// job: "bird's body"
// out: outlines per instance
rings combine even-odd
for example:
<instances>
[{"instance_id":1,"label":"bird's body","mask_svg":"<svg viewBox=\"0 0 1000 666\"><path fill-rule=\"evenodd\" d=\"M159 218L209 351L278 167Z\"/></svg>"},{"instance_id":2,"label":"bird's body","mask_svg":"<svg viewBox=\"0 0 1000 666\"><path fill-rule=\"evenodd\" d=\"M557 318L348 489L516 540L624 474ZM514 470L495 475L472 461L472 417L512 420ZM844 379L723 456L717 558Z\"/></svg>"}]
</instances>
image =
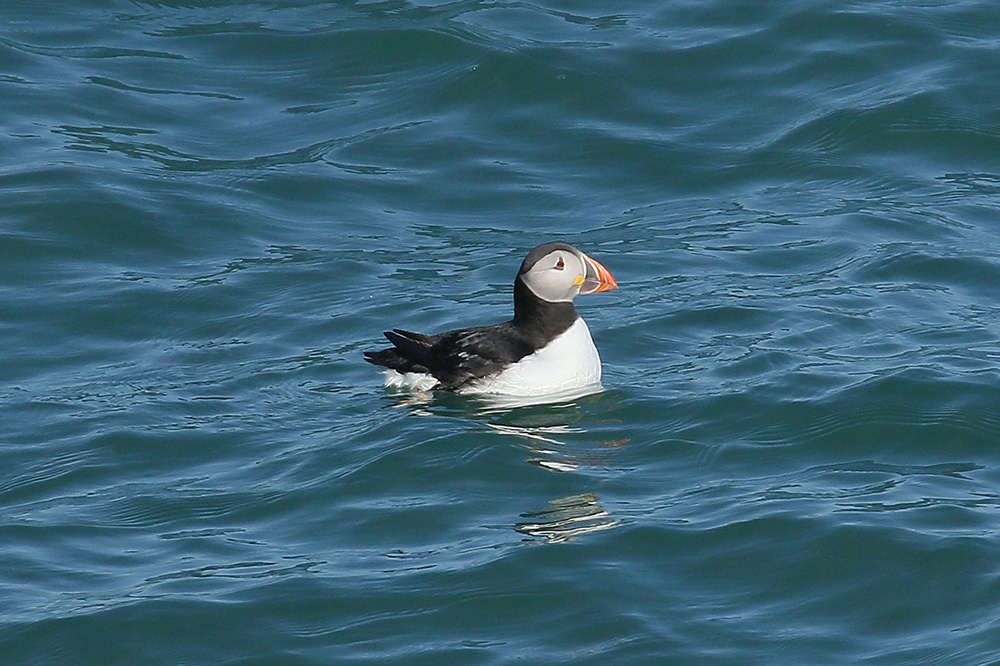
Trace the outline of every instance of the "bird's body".
<instances>
[{"instance_id":1,"label":"bird's body","mask_svg":"<svg viewBox=\"0 0 1000 666\"><path fill-rule=\"evenodd\" d=\"M386 385L420 390L441 389L480 394L527 397L575 391L589 386L600 387L601 363L586 323L579 316L572 302L576 295L614 289L617 285L610 273L597 262L565 243L548 243L532 250L522 265L514 284L514 318L492 326L459 329L435 335L426 335L397 329L384 333L394 347L365 354L367 361L386 368Z\"/></svg>"},{"instance_id":2,"label":"bird's body","mask_svg":"<svg viewBox=\"0 0 1000 666\"><path fill-rule=\"evenodd\" d=\"M494 395L507 395L517 397L529 397L539 395L561 394L587 387L599 387L602 374L601 361L585 321L579 317L569 328L543 347L494 375L470 382L464 392Z\"/></svg>"},{"instance_id":3,"label":"bird's body","mask_svg":"<svg viewBox=\"0 0 1000 666\"><path fill-rule=\"evenodd\" d=\"M496 373L471 378L454 388L462 393L526 397L539 395L560 394L591 386L596 387L600 385L602 371L600 358L585 321L579 317L569 328L543 347L504 367ZM386 386L420 391L448 387L432 374L423 372L387 369L384 373L386 378ZM457 352L460 357L465 352Z\"/></svg>"}]
</instances>

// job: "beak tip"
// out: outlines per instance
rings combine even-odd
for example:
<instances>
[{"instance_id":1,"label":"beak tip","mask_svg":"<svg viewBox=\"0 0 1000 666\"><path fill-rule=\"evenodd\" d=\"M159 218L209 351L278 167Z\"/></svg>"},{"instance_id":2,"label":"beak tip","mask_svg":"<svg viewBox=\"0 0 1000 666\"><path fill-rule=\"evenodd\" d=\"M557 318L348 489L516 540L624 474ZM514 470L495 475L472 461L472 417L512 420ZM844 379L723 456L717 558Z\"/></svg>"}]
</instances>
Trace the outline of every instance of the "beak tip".
<instances>
[{"instance_id":1,"label":"beak tip","mask_svg":"<svg viewBox=\"0 0 1000 666\"><path fill-rule=\"evenodd\" d=\"M583 293L596 293L618 289L618 283L610 272L605 267L595 260L585 255L587 264L589 269L586 282L597 287Z\"/></svg>"}]
</instances>

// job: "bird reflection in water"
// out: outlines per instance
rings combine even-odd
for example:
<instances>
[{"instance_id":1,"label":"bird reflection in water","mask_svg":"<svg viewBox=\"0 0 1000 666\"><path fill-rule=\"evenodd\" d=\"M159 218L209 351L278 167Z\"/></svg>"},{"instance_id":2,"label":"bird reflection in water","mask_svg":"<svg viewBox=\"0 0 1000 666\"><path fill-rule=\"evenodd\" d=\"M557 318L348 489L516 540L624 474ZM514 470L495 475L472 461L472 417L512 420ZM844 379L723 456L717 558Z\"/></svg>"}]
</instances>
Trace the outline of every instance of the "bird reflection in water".
<instances>
[{"instance_id":1,"label":"bird reflection in water","mask_svg":"<svg viewBox=\"0 0 1000 666\"><path fill-rule=\"evenodd\" d=\"M572 540L584 534L610 529L618 525L618 521L607 512L598 502L598 496L591 493L586 493L550 500L547 508L535 511L527 512L521 515L525 520L515 524L515 530L523 534L546 539L549 543L560 543Z\"/></svg>"},{"instance_id":2,"label":"bird reflection in water","mask_svg":"<svg viewBox=\"0 0 1000 666\"><path fill-rule=\"evenodd\" d=\"M525 462L551 470L563 472L583 472L591 475L600 474L602 469L610 469L617 449L629 442L628 438L607 439L609 432L620 433L621 420L611 416L622 405L622 397L616 392L604 392L557 404L541 405L511 410L498 410L482 413L493 417L484 424L495 432L520 438L532 455Z\"/></svg>"},{"instance_id":3,"label":"bird reflection in water","mask_svg":"<svg viewBox=\"0 0 1000 666\"><path fill-rule=\"evenodd\" d=\"M605 439L578 424L614 424L612 430L617 430L619 422L608 417L623 401L622 395L613 391L570 398L556 404L502 404L439 392L431 396L410 396L397 406L410 408L414 414L424 416L453 416L480 423L496 433L516 437L530 453L525 462L551 471L591 477L613 474L613 459L617 449L627 443L628 439ZM553 543L571 541L585 534L611 529L621 524L599 503L599 496L592 491L549 500L546 506L522 513L514 528L517 532Z\"/></svg>"},{"instance_id":4,"label":"bird reflection in water","mask_svg":"<svg viewBox=\"0 0 1000 666\"><path fill-rule=\"evenodd\" d=\"M572 402L556 408L519 410L503 414L495 421L485 424L495 432L520 438L531 453L526 462L555 472L599 475L612 468L614 452L629 440L601 440L584 443L589 438L587 429L569 424L590 420L581 412L590 412L589 408L600 404L600 411L607 414L617 401L613 395L590 397L582 411L580 403ZM560 543L573 540L585 534L611 529L621 524L599 503L599 496L593 492L578 494L549 500L546 507L521 513L522 520L515 524L515 530L523 534L544 539L550 543Z\"/></svg>"}]
</instances>

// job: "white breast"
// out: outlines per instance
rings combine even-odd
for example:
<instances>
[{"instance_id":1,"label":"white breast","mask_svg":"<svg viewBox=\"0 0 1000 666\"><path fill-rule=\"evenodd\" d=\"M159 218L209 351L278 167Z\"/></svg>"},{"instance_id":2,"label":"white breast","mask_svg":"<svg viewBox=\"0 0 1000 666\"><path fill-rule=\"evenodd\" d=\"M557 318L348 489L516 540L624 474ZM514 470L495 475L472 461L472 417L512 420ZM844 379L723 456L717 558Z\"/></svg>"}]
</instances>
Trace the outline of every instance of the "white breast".
<instances>
[{"instance_id":1,"label":"white breast","mask_svg":"<svg viewBox=\"0 0 1000 666\"><path fill-rule=\"evenodd\" d=\"M589 387L600 390L601 364L599 355L591 337L588 327L582 318L578 318L571 327L544 347L523 358L498 374L472 383L460 392L467 393L529 397L566 393Z\"/></svg>"}]
</instances>

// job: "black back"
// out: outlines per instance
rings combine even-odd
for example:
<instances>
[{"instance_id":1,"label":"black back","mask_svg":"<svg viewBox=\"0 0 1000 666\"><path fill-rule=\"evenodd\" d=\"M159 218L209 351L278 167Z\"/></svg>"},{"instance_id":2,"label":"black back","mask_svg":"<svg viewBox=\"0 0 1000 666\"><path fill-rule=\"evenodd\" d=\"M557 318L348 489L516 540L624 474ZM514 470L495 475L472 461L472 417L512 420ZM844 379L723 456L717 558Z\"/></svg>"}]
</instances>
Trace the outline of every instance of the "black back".
<instances>
[{"instance_id":1,"label":"black back","mask_svg":"<svg viewBox=\"0 0 1000 666\"><path fill-rule=\"evenodd\" d=\"M435 335L426 335L397 329L384 333L394 347L374 352L365 352L366 361L404 373L409 372L428 373L438 380L440 388L454 390L476 380L498 373L506 367L545 346L574 323L579 316L572 302L553 303L540 299L524 283L522 276L538 259L554 249L573 249L564 243L548 243L532 251L522 265L514 284L514 318L497 325L454 330Z\"/></svg>"}]
</instances>

